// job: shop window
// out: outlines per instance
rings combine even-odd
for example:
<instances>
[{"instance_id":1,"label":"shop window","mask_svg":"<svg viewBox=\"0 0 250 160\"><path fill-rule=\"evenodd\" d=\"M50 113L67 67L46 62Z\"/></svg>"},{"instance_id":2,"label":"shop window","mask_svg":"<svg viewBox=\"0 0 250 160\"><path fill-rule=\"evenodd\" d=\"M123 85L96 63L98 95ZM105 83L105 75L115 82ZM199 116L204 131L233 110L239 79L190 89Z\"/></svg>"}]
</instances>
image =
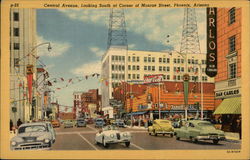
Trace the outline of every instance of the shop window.
<instances>
[{"instance_id":1,"label":"shop window","mask_svg":"<svg viewBox=\"0 0 250 160\"><path fill-rule=\"evenodd\" d=\"M229 64L229 79L237 78L236 77L236 63L231 63L233 64Z\"/></svg>"},{"instance_id":2,"label":"shop window","mask_svg":"<svg viewBox=\"0 0 250 160\"><path fill-rule=\"evenodd\" d=\"M235 46L236 42L234 41L236 41L235 36L233 36L229 38L229 51L230 53L235 51Z\"/></svg>"},{"instance_id":3,"label":"shop window","mask_svg":"<svg viewBox=\"0 0 250 160\"><path fill-rule=\"evenodd\" d=\"M230 9L228 15L229 13L229 25L235 22L235 7L234 7Z\"/></svg>"}]
</instances>

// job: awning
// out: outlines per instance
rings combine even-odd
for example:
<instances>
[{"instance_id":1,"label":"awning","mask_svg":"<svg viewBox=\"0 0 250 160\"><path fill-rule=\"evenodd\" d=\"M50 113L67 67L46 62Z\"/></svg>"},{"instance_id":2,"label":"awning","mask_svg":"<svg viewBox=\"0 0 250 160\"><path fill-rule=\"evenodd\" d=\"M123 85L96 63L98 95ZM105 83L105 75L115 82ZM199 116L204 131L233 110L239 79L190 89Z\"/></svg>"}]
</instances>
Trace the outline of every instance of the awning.
<instances>
[{"instance_id":1,"label":"awning","mask_svg":"<svg viewBox=\"0 0 250 160\"><path fill-rule=\"evenodd\" d=\"M217 108L213 114L241 114L241 97L236 97L232 98L228 98L223 100L222 102Z\"/></svg>"},{"instance_id":2,"label":"awning","mask_svg":"<svg viewBox=\"0 0 250 160\"><path fill-rule=\"evenodd\" d=\"M140 115L146 113L146 111L143 111L139 112L133 112L132 115ZM126 115L131 115L131 113L130 113Z\"/></svg>"}]
</instances>

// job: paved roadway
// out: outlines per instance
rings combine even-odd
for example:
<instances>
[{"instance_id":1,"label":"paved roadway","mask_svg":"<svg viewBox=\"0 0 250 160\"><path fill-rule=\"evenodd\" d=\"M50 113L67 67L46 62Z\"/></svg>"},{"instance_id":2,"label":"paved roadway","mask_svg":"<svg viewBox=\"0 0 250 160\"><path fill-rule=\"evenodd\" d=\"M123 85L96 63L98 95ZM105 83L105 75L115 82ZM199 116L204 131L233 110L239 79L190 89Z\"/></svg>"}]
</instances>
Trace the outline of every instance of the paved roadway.
<instances>
[{"instance_id":1,"label":"paved roadway","mask_svg":"<svg viewBox=\"0 0 250 160\"><path fill-rule=\"evenodd\" d=\"M56 134L57 134L56 141L52 146L51 150L174 150L183 149L187 150L192 149L190 150L217 149L240 149L241 145L240 141L221 141L216 145L208 141L204 142L193 143L188 140L181 140L179 141L175 139L175 137L172 138L168 136L164 136L160 135L156 136L149 136L146 130L141 129L121 128L120 130L130 131L132 135L131 143L129 148L125 147L125 144L113 144L108 147L110 148L104 148L101 144L97 145L94 140L95 136L99 129L94 128L94 125L87 125L87 127L77 128L76 127L72 128L55 128Z\"/></svg>"}]
</instances>

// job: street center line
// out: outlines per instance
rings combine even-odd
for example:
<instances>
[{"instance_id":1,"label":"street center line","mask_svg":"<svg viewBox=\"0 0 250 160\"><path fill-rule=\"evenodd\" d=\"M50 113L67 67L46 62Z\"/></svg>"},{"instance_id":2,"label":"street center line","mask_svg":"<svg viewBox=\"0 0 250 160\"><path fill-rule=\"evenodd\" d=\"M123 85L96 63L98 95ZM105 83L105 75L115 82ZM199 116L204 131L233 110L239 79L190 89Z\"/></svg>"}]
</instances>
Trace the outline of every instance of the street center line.
<instances>
[{"instance_id":1,"label":"street center line","mask_svg":"<svg viewBox=\"0 0 250 160\"><path fill-rule=\"evenodd\" d=\"M97 148L92 144L84 137L79 133L77 134L83 139L92 147L96 150L98 150L98 148Z\"/></svg>"},{"instance_id":2,"label":"street center line","mask_svg":"<svg viewBox=\"0 0 250 160\"><path fill-rule=\"evenodd\" d=\"M141 150L145 150L143 148L138 146L133 143L130 144L137 148Z\"/></svg>"}]
</instances>

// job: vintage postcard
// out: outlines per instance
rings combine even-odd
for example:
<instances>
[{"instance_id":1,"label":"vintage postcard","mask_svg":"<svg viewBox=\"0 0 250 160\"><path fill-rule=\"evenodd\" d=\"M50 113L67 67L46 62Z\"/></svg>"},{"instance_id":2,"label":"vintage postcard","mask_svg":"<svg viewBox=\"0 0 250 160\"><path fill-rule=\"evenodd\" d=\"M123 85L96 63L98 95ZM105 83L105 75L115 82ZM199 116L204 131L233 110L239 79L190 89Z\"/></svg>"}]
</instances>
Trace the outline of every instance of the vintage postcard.
<instances>
[{"instance_id":1,"label":"vintage postcard","mask_svg":"<svg viewBox=\"0 0 250 160\"><path fill-rule=\"evenodd\" d=\"M249 122L250 109L249 96L250 87L249 64L250 60L249 51L249 1L178 1L118 1L80 1L74 0L68 1L60 0L56 1L48 0L39 1L23 0L2 0L1 5L1 146L0 158L5 159L169 159L250 159Z\"/></svg>"}]
</instances>

